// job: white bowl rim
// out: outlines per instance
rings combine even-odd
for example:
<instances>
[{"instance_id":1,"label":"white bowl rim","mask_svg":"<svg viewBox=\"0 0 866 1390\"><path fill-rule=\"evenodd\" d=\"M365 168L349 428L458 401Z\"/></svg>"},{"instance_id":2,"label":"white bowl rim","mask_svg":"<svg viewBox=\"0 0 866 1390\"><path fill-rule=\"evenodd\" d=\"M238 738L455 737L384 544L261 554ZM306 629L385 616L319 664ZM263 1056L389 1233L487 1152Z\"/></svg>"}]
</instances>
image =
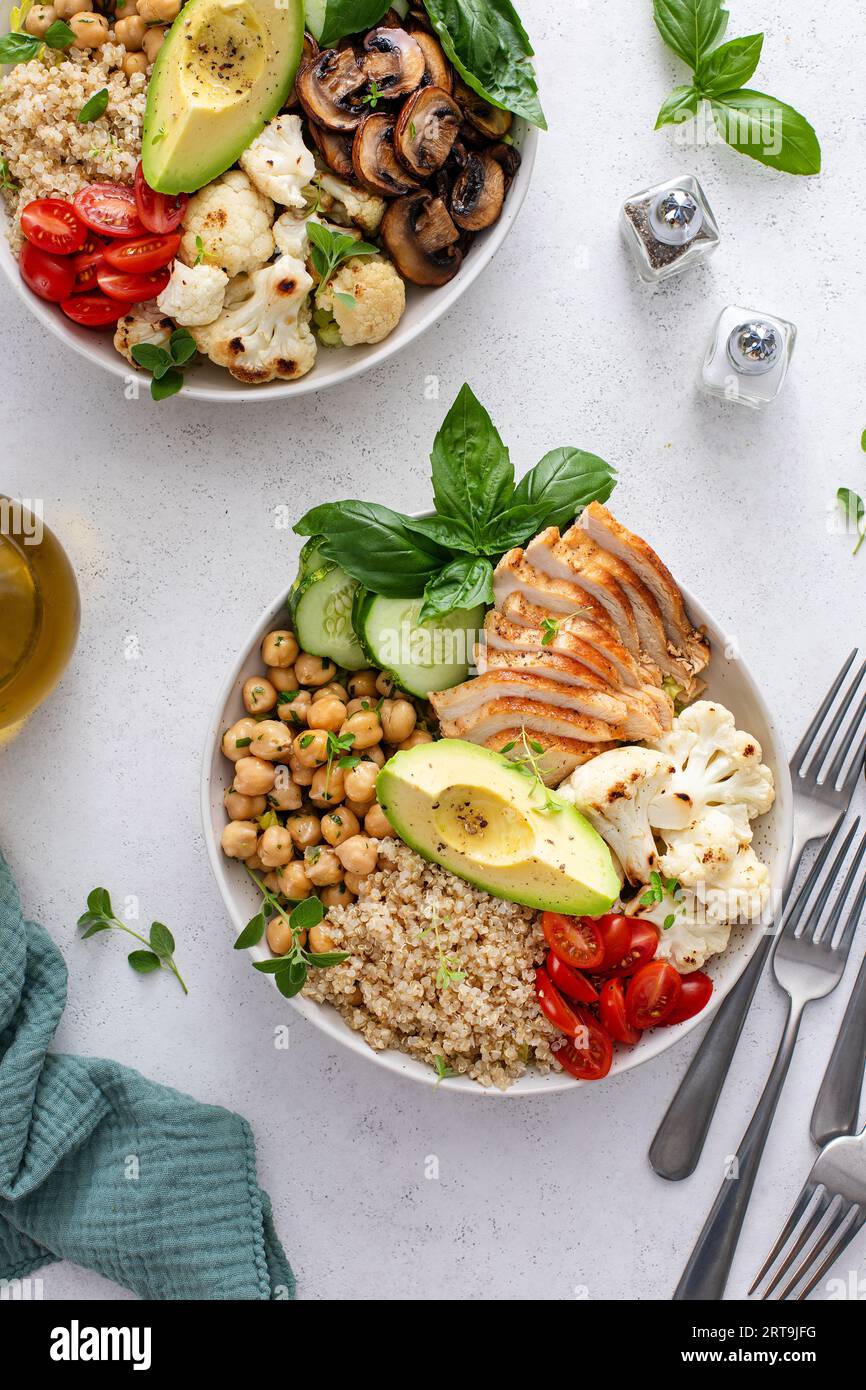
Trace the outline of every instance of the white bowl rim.
<instances>
[{"instance_id":1,"label":"white bowl rim","mask_svg":"<svg viewBox=\"0 0 866 1390\"><path fill-rule=\"evenodd\" d=\"M431 1067L395 1049L373 1050L360 1033L349 1030L335 1008L297 996L288 1002L332 1040L388 1070L440 1090L507 1099L554 1094L600 1083L576 1080L565 1073L524 1073L517 1088L486 1087L463 1075L439 1080ZM234 906L228 871L236 863L223 856L213 831L211 803L211 768L216 739L223 725L225 708L235 691L239 673L263 635L286 606L286 589L261 614L221 685L208 726L204 750L200 791L202 819L207 853L223 902L239 933L245 922ZM772 767L776 790L775 808L781 816L778 831L779 849L770 873L773 901L779 901L787 873L793 839L793 794L788 761L767 705L745 662L738 656L739 667L772 740L772 748L764 747L764 756ZM710 1002L701 1013L679 1025L655 1030L645 1036L634 1050L618 1052L610 1076L623 1074L661 1054L709 1019L740 978L761 942L761 934L753 925L751 941L724 982L715 981ZM696 624L719 636L724 630L683 585L679 585L686 605ZM260 946L248 952L254 960L270 958L268 951Z\"/></svg>"}]
</instances>

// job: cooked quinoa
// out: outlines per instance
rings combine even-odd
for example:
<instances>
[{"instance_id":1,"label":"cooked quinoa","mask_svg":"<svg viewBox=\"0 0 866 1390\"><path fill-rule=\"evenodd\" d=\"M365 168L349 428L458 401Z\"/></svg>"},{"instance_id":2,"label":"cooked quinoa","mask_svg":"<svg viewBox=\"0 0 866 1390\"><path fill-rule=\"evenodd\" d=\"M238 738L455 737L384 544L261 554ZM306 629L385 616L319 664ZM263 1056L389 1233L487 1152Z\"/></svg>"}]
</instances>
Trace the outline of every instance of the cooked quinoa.
<instances>
[{"instance_id":1,"label":"cooked quinoa","mask_svg":"<svg viewBox=\"0 0 866 1390\"><path fill-rule=\"evenodd\" d=\"M16 251L21 241L17 212L33 199L52 196L71 198L83 185L100 181L132 183L141 148L141 135L146 99L147 75L138 73L127 77L119 67L126 51L122 44L107 44L92 53L71 49L61 57L45 50L49 57L13 66L0 81L0 155L6 162L11 188L5 180L2 192L10 215L9 238ZM104 87L110 97L104 115L89 124L80 124L76 118L88 99Z\"/></svg>"},{"instance_id":2,"label":"cooked quinoa","mask_svg":"<svg viewBox=\"0 0 866 1390\"><path fill-rule=\"evenodd\" d=\"M505 1089L533 1063L542 1071L558 1068L550 1049L560 1036L540 1012L535 998L534 967L544 961L546 946L537 912L478 891L445 870L426 861L395 839L379 842L379 868L362 882L359 898L347 907L331 909L324 926L338 949L350 952L348 960L330 968L311 971L303 993L310 999L335 1005L346 1020L374 1049L397 1048L432 1066L437 1056L456 1074L465 1074L480 1083ZM436 977L443 959L452 973L466 976L447 985Z\"/></svg>"}]
</instances>

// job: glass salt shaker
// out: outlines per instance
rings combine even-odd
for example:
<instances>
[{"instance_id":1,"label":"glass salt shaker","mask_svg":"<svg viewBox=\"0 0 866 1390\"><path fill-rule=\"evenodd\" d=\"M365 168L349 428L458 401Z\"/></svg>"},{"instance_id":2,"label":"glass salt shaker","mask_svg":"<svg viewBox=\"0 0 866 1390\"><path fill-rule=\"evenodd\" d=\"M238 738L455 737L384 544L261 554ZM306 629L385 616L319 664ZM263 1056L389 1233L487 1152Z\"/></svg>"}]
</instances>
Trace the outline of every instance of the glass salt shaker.
<instances>
[{"instance_id":1,"label":"glass salt shaker","mask_svg":"<svg viewBox=\"0 0 866 1390\"><path fill-rule=\"evenodd\" d=\"M777 396L783 385L796 342L796 329L794 324L778 317L760 313L738 306L727 306L719 315L705 358L702 371L702 386L708 393L721 399L735 401L756 409L763 407Z\"/></svg>"},{"instance_id":2,"label":"glass salt shaker","mask_svg":"<svg viewBox=\"0 0 866 1390\"><path fill-rule=\"evenodd\" d=\"M656 185L632 196L623 203L620 216L621 230L631 252L640 278L647 283L657 283L704 260L714 252L720 240L717 222L701 185L693 175L684 175L665 183Z\"/></svg>"}]
</instances>

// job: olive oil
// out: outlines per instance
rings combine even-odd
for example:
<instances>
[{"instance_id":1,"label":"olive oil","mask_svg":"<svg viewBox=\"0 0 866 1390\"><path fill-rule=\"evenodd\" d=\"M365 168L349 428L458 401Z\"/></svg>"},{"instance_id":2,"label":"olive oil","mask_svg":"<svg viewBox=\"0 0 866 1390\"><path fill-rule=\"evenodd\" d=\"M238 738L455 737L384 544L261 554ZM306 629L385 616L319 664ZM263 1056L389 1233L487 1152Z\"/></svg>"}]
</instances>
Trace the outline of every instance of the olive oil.
<instances>
[{"instance_id":1,"label":"olive oil","mask_svg":"<svg viewBox=\"0 0 866 1390\"><path fill-rule=\"evenodd\" d=\"M80 613L78 589L70 562L55 536L26 504L0 495L0 743L8 740L27 716L47 697L62 675L72 653L78 633Z\"/></svg>"}]
</instances>

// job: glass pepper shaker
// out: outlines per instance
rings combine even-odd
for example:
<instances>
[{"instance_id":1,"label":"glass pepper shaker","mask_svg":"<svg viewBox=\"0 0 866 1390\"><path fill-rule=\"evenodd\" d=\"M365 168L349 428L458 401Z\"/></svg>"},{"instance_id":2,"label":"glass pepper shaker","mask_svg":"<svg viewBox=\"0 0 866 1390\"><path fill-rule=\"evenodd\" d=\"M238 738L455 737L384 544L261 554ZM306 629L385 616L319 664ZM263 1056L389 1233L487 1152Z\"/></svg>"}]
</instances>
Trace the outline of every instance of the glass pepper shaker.
<instances>
[{"instance_id":1,"label":"glass pepper shaker","mask_svg":"<svg viewBox=\"0 0 866 1390\"><path fill-rule=\"evenodd\" d=\"M632 196L623 203L620 216L621 229L634 259L639 276L645 283L657 283L705 259L715 251L720 239L717 222L701 185L693 175L684 175L665 183L656 185Z\"/></svg>"},{"instance_id":2,"label":"glass pepper shaker","mask_svg":"<svg viewBox=\"0 0 866 1390\"><path fill-rule=\"evenodd\" d=\"M719 315L706 355L702 371L702 386L708 393L721 399L735 401L756 409L761 408L777 396L784 382L796 342L796 329L794 324L778 317L749 310L739 306L727 306Z\"/></svg>"}]
</instances>

